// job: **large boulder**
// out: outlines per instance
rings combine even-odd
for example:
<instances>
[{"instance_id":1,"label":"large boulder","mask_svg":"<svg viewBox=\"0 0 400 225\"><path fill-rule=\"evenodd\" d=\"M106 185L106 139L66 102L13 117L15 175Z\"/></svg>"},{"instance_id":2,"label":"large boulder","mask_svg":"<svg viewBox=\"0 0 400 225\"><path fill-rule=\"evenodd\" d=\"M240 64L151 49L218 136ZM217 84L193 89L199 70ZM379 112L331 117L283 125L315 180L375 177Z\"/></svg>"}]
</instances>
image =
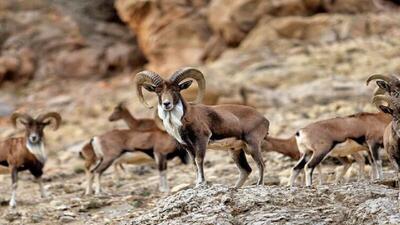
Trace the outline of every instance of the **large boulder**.
<instances>
[{"instance_id":1,"label":"large boulder","mask_svg":"<svg viewBox=\"0 0 400 225\"><path fill-rule=\"evenodd\" d=\"M175 70L183 65L193 65L200 64L204 48L212 33L208 26L206 18L203 14L203 4L195 4L191 1L181 1L121 0L116 0L116 7L122 20L127 23L136 34L139 45L141 49L150 63L148 67L163 74L167 74Z\"/></svg>"}]
</instances>

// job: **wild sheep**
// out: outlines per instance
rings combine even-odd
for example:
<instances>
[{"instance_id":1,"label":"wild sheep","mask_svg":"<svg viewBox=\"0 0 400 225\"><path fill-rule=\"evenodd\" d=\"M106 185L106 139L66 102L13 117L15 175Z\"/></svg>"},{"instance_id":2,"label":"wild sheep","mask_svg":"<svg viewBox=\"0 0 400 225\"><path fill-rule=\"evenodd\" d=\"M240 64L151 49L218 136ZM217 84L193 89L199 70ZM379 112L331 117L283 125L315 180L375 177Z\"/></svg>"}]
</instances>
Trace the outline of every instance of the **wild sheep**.
<instances>
[{"instance_id":1,"label":"wild sheep","mask_svg":"<svg viewBox=\"0 0 400 225\"><path fill-rule=\"evenodd\" d=\"M194 68L184 68L175 72L168 80L164 80L161 76L153 72L147 71L143 71L136 74L136 88L138 97L143 104L149 107L144 98L142 91L142 87L158 96L158 114L167 132L171 135L187 150L195 165L197 172L196 186L200 185L205 183L203 164L207 146L210 140L218 140L232 137L245 142L248 147L246 150L250 154L257 164L259 172L258 185L263 185L264 165L260 148L262 140L267 136L269 127L269 121L261 114L251 107L240 105L223 105L209 106L198 104L204 97L206 83L203 74L198 70ZM236 151L230 151L233 159L239 169L240 174L235 186L240 188L246 180L251 171L251 168L246 159L244 149ZM194 103L187 102L182 96L180 92L186 89L192 84L192 80L183 81L187 79L193 79L198 83L199 92Z\"/></svg>"},{"instance_id":2,"label":"wild sheep","mask_svg":"<svg viewBox=\"0 0 400 225\"><path fill-rule=\"evenodd\" d=\"M126 123L129 128L138 131L143 131L160 130L159 126L155 120L151 119L138 119L134 117L126 106L124 102L122 102L115 106L111 114L108 119L111 122L122 120ZM120 170L124 171L123 164L138 164L154 162L154 156L150 155L140 152L126 152L114 162L114 170L116 177L120 178ZM187 163L187 154L178 154L182 162Z\"/></svg>"},{"instance_id":3,"label":"wild sheep","mask_svg":"<svg viewBox=\"0 0 400 225\"><path fill-rule=\"evenodd\" d=\"M379 179L382 177L382 165L378 151L380 146L383 145L383 133L385 128L391 119L389 115L381 112L376 113L360 113L344 117L339 117L331 119L319 121L311 124L299 130L296 134L297 145L301 154L301 158L292 170L290 181L290 185L292 186L301 169L305 167L306 173L306 185L309 186L312 184L312 173L314 169L330 152L336 145L350 139L360 144L367 144L372 157L372 163L375 176Z\"/></svg>"},{"instance_id":4,"label":"wild sheep","mask_svg":"<svg viewBox=\"0 0 400 225\"><path fill-rule=\"evenodd\" d=\"M175 157L176 156L180 157L183 162L187 164L187 153L182 149L180 149L176 141L165 132L157 128L157 129L145 131L138 131L133 129L113 130L94 137L83 147L80 153L81 157L85 159L85 168L87 180L87 185L85 194L92 194L92 184L94 178L96 185L95 194L99 194L101 190L100 178L103 172L116 160L117 160L126 153L140 151L145 153L156 160L156 161L160 175L160 191L164 192L168 191L167 176L166 177L167 160ZM128 121L131 121L131 117Z\"/></svg>"},{"instance_id":5,"label":"wild sheep","mask_svg":"<svg viewBox=\"0 0 400 225\"><path fill-rule=\"evenodd\" d=\"M116 107L114 107L113 111L109 117L108 120L111 122L122 120L126 123L129 128L134 130L141 131L158 130L159 128L156 123L153 119L138 119L133 116L127 108L124 102L120 102Z\"/></svg>"},{"instance_id":6,"label":"wild sheep","mask_svg":"<svg viewBox=\"0 0 400 225\"><path fill-rule=\"evenodd\" d=\"M356 161L359 166L359 177L364 177L364 172L365 162L364 157L359 153L362 151L369 151L366 147L361 145L350 139L349 139L344 142L336 145L329 154L329 156L337 158L344 166L339 175L336 176L335 182L337 183L341 181L346 173L350 167L352 163L348 156L352 156ZM291 136L290 138L284 139L269 137L268 136L262 145L262 150L267 152L271 151L275 151L287 156L293 159L298 160L300 157L300 152L298 148L295 136ZM322 170L318 166L320 178L320 183L322 183L323 177Z\"/></svg>"},{"instance_id":7,"label":"wild sheep","mask_svg":"<svg viewBox=\"0 0 400 225\"><path fill-rule=\"evenodd\" d=\"M12 208L16 207L16 196L18 177L18 172L25 170L29 170L32 175L36 178L40 188L41 198L46 196L42 183L41 177L43 173L43 168L47 159L45 148L44 128L49 125L53 126L54 130L58 129L61 122L61 116L55 112L50 112L45 114L40 114L35 120L30 115L23 113L16 113L12 114L11 119L12 124L16 127L18 123L22 124L25 128L25 136L17 138L10 138L0 143L0 165L6 166L10 169L12 181L12 192L9 204Z\"/></svg>"}]
</instances>

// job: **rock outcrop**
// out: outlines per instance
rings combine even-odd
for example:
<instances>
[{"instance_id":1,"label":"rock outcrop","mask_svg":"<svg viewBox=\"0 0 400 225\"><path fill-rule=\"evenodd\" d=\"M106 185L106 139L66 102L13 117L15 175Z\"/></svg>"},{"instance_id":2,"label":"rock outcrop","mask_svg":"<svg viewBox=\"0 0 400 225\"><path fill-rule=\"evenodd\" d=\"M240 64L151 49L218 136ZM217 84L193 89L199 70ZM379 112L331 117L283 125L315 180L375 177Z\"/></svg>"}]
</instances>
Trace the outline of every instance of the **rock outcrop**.
<instances>
[{"instance_id":1,"label":"rock outcrop","mask_svg":"<svg viewBox=\"0 0 400 225\"><path fill-rule=\"evenodd\" d=\"M116 74L122 71L130 71L143 65L146 61L137 46L134 34L123 25L116 14L111 1L85 1L84 3L71 1L59 0L16 1L11 0L0 1L0 19L1 23L0 38L0 83L4 80L24 83L34 77L42 79L59 76L65 78L83 78L102 77Z\"/></svg>"},{"instance_id":2,"label":"rock outcrop","mask_svg":"<svg viewBox=\"0 0 400 225\"><path fill-rule=\"evenodd\" d=\"M388 189L381 185L361 183L356 185L349 184L340 186L320 186L316 188L294 188L270 186L264 187L246 187L239 189L235 189L220 185L183 190L159 201L155 208L132 220L130 224L134 225L153 224L165 225L170 224L233 224L355 224L400 224L400 213L398 212L397 191L393 189Z\"/></svg>"}]
</instances>

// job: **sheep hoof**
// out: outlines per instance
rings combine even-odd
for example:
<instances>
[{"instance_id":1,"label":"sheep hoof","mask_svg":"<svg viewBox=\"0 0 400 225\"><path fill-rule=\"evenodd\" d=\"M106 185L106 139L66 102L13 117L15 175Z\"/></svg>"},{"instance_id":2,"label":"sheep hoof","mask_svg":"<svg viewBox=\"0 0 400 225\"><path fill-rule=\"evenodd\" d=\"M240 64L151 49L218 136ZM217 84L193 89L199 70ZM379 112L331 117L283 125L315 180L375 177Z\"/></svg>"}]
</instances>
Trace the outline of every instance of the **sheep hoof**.
<instances>
[{"instance_id":1,"label":"sheep hoof","mask_svg":"<svg viewBox=\"0 0 400 225\"><path fill-rule=\"evenodd\" d=\"M160 192L165 193L169 192L169 188L167 187L160 187L159 190Z\"/></svg>"},{"instance_id":2,"label":"sheep hoof","mask_svg":"<svg viewBox=\"0 0 400 225\"><path fill-rule=\"evenodd\" d=\"M202 182L197 182L195 186L196 188L203 187L207 186L207 182L205 181L200 181Z\"/></svg>"}]
</instances>

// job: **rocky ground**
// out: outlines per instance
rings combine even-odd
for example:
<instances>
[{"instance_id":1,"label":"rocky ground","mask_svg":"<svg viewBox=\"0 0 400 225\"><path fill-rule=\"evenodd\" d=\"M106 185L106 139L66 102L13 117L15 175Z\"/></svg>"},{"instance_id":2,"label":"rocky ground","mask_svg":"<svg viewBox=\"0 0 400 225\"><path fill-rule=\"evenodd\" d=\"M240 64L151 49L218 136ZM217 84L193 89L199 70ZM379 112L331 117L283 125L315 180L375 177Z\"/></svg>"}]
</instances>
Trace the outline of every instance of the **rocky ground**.
<instances>
[{"instance_id":1,"label":"rocky ground","mask_svg":"<svg viewBox=\"0 0 400 225\"><path fill-rule=\"evenodd\" d=\"M195 65L205 73L207 81L206 104L245 103L255 107L269 119L271 136L286 137L312 121L364 111L375 112L375 108L369 103L373 88L365 85L366 78L373 73L396 73L400 67L400 31L397 1L334 1L294 0L276 1L238 0L232 5L223 0L197 1L152 1L116 0L115 8L106 1L85 1L85 5L77 1L49 0L23 1L6 0L0 2L0 61L0 138L23 135L22 129L13 129L8 121L9 115L16 110L33 113L54 110L63 115L63 124L58 131L46 131L49 160L45 168L45 187L50 196L44 199L39 198L38 188L28 173L21 173L18 195L18 209L12 212L7 206L10 195L10 175L0 175L0 224L62 224L327 224L400 224L400 218L394 174L389 164L385 161L385 181L373 182L367 180L357 181L355 169L347 175L348 183L336 185L331 183L338 168L335 161L325 161L324 170L328 175L325 184L310 188L296 187L291 189L286 186L290 171L295 162L277 153L263 153L266 161L265 187L255 187L256 173L252 174L243 189L231 189L237 177L237 171L227 152L209 150L206 157L206 175L209 185L193 189L194 171L191 165L183 165L176 160L169 163L168 178L172 193L158 193L158 175L154 165L129 165L124 179L115 179L110 168L103 180L105 192L102 196L83 197L84 185L83 163L77 156L78 147L92 136L114 128L126 127L122 122L110 123L106 119L119 101L127 101L130 110L138 117L149 117L154 113L138 103L132 79L135 72L144 68L153 69L165 75L181 66ZM184 96L192 99L196 91L190 88ZM156 101L148 94L149 103ZM245 90L245 95L240 95L240 90Z\"/></svg>"}]
</instances>

